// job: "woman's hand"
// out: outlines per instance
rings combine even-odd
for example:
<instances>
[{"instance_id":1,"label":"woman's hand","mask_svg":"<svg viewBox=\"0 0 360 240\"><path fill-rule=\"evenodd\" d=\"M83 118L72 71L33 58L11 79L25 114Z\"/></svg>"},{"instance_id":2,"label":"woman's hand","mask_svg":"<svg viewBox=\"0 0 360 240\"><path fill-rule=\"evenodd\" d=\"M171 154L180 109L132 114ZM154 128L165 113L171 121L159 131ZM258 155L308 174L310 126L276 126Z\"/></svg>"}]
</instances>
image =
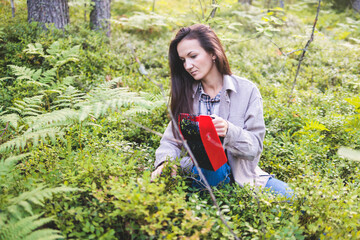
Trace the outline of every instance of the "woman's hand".
<instances>
[{"instance_id":1,"label":"woman's hand","mask_svg":"<svg viewBox=\"0 0 360 240\"><path fill-rule=\"evenodd\" d=\"M214 118L212 120L218 135L218 136L223 137L225 137L227 133L228 128L228 124L227 121L220 117L214 114L210 116Z\"/></svg>"},{"instance_id":2,"label":"woman's hand","mask_svg":"<svg viewBox=\"0 0 360 240\"><path fill-rule=\"evenodd\" d=\"M163 163L163 164L159 166L152 172L151 177L151 182L153 182L157 176L161 175L161 174L164 168L169 163ZM174 177L176 176L177 166L175 165L173 165L171 173L171 176Z\"/></svg>"}]
</instances>

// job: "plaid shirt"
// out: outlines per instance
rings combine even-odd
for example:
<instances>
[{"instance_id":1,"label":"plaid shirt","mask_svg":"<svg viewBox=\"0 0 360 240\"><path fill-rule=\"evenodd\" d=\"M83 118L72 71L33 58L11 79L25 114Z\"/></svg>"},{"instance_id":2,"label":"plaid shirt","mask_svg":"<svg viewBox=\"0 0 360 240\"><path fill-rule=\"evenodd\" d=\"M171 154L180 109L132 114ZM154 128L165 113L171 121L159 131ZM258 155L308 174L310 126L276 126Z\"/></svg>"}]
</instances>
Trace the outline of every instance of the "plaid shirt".
<instances>
[{"instance_id":1,"label":"plaid shirt","mask_svg":"<svg viewBox=\"0 0 360 240\"><path fill-rule=\"evenodd\" d=\"M199 115L210 115L214 114L219 115L220 99L221 91L213 98L212 98L207 94L205 93L203 89L202 84L199 84L198 91L200 93L199 106Z\"/></svg>"}]
</instances>

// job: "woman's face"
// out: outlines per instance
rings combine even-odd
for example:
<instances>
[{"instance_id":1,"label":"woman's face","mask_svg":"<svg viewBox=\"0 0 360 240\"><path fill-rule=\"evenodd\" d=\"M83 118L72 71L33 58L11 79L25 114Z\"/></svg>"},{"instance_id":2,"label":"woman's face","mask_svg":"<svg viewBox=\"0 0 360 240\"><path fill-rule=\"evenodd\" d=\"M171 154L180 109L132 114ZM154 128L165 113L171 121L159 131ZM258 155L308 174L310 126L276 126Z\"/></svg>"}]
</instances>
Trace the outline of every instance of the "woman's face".
<instances>
[{"instance_id":1,"label":"woman's face","mask_svg":"<svg viewBox=\"0 0 360 240\"><path fill-rule=\"evenodd\" d=\"M186 71L196 80L205 80L209 79L213 75L219 72L218 71L214 62L213 61L216 57L208 53L201 47L200 42L196 39L183 39L178 43L177 48L178 54L181 60Z\"/></svg>"}]
</instances>

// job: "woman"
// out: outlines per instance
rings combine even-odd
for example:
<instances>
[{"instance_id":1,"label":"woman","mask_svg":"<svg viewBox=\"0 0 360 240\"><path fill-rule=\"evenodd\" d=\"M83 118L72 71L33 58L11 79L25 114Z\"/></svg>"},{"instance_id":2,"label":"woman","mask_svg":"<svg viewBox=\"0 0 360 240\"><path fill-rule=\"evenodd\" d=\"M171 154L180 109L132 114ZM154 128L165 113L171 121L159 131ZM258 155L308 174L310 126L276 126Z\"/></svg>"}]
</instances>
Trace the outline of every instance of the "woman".
<instances>
[{"instance_id":1,"label":"woman","mask_svg":"<svg viewBox=\"0 0 360 240\"><path fill-rule=\"evenodd\" d=\"M211 182L211 178L222 178L223 182L229 182L227 172L231 171L234 181L240 185L249 184L253 186L267 187L278 193L286 195L287 184L274 178L259 168L258 163L262 151L265 132L265 126L263 118L262 98L258 89L253 83L245 79L232 75L229 64L219 39L210 27L200 24L196 24L192 26L180 29L171 43L169 49L169 62L171 74L171 111L176 120L180 113L211 115L217 133L220 137L224 137L223 146L226 151L229 165L225 164L221 169L206 175L207 180ZM152 179L161 173L166 161L181 158L180 163L182 168L189 172L197 173L191 159L187 156L181 156L181 144L173 139L179 138L174 128L170 122L156 152L155 170L152 174ZM222 181L215 181L214 186Z\"/></svg>"}]
</instances>

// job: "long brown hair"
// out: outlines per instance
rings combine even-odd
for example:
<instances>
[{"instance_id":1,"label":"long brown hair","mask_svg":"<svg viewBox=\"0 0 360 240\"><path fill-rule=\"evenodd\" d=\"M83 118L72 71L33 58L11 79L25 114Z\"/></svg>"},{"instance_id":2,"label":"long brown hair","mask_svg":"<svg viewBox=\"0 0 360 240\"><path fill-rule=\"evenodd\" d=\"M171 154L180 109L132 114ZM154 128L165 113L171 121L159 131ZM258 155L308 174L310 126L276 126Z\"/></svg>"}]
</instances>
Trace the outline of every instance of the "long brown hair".
<instances>
[{"instance_id":1,"label":"long brown hair","mask_svg":"<svg viewBox=\"0 0 360 240\"><path fill-rule=\"evenodd\" d=\"M184 39L190 39L188 40L197 39L199 42L201 47L208 53L216 56L215 63L218 70L222 75L230 75L231 72L228 61L220 41L216 34L209 26L201 24L196 24L191 26L182 28L178 31L174 39L171 41L169 49L169 63L171 74L171 86L170 107L175 120L177 120L179 113L193 113L193 97L192 99L193 90L192 86L195 81L191 75L186 71L177 51L177 47L180 41Z\"/></svg>"}]
</instances>

